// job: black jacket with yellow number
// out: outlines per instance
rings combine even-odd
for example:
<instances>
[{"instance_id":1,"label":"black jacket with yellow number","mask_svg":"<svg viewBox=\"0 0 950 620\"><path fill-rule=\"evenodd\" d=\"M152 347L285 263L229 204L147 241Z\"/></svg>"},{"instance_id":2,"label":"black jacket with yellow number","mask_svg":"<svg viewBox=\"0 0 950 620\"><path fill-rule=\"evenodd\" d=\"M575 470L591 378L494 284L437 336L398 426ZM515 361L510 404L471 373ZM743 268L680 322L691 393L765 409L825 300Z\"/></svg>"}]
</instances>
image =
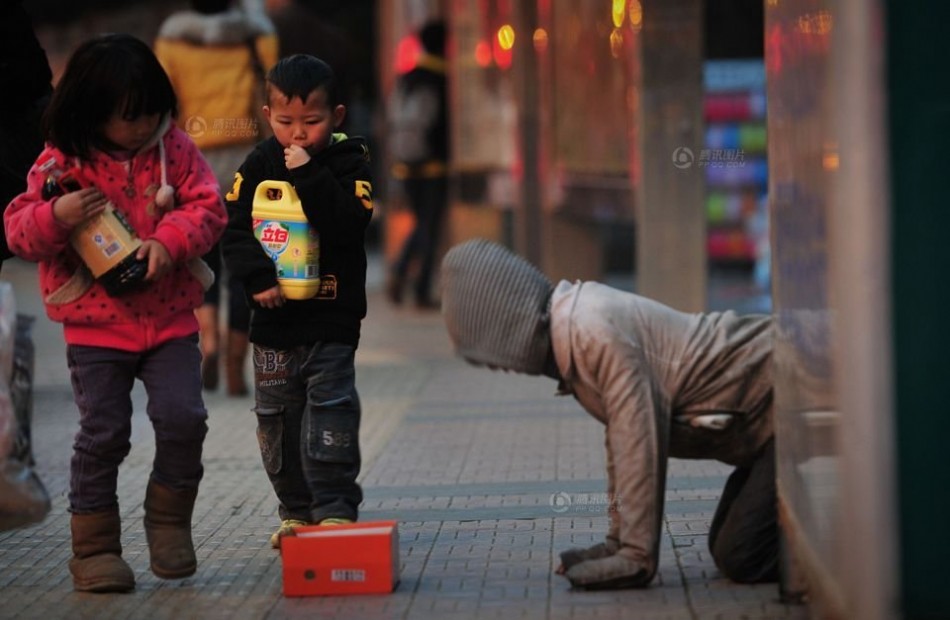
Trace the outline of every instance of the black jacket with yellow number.
<instances>
[{"instance_id":1,"label":"black jacket with yellow number","mask_svg":"<svg viewBox=\"0 0 950 620\"><path fill-rule=\"evenodd\" d=\"M236 173L234 185L225 197L230 221L222 238L223 255L229 272L243 283L252 313L250 340L263 346L281 349L323 341L339 342L356 346L359 340L361 320L365 317L367 308L365 287L367 262L364 244L365 231L372 217L372 190L368 149L364 139L336 133L330 145L315 155L306 165L290 170L285 167L283 147L272 137L259 143ZM319 264L321 281L320 290L315 297L307 300L288 300L281 308L265 309L253 302L252 295L269 289L278 284L275 266L254 235L252 217L254 193L259 183L266 180L288 181L294 186L309 222L318 232L320 244Z\"/></svg>"}]
</instances>

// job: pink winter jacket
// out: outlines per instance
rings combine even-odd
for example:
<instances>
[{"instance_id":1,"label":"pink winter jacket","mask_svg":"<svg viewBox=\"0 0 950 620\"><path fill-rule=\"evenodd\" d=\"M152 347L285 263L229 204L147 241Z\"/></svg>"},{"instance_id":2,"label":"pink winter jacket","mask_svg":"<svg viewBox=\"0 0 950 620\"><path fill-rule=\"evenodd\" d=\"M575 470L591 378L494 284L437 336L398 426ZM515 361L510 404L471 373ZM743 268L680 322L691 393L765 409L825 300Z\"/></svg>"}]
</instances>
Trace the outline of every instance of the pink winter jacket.
<instances>
[{"instance_id":1,"label":"pink winter jacket","mask_svg":"<svg viewBox=\"0 0 950 620\"><path fill-rule=\"evenodd\" d=\"M175 266L164 277L142 289L113 299L98 282L94 282L69 241L71 231L53 217L53 200L43 200L42 190L47 174L35 164L28 174L26 191L13 199L3 215L10 249L22 259L39 262L40 286L49 319L63 323L66 344L101 346L130 351L145 351L171 339L196 334L198 327L193 310L202 303L204 292L214 276L199 258L211 249L225 227L227 218L215 176L190 138L179 128L163 124L152 141L126 162L95 150L90 159L81 161L82 175L100 189L143 240L155 239L167 249ZM168 183L174 191L174 202L165 208L157 207L155 198L162 181L163 165ZM78 162L49 144L36 161L43 162L53 157L66 166ZM158 143L163 140L165 161Z\"/></svg>"}]
</instances>

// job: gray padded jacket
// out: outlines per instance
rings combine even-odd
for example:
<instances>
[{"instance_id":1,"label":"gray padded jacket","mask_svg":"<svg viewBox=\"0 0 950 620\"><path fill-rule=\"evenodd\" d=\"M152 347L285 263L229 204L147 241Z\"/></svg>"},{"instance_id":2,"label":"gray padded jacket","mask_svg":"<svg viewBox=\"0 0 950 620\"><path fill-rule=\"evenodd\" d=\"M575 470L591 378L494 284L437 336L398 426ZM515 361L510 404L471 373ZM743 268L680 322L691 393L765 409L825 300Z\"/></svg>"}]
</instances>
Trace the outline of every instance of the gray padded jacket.
<instances>
[{"instance_id":1,"label":"gray padded jacket","mask_svg":"<svg viewBox=\"0 0 950 620\"><path fill-rule=\"evenodd\" d=\"M733 312L698 314L682 313L655 301L593 282L559 282L551 299L551 333L553 349L562 380L561 391L573 394L582 406L606 427L608 494L612 498L610 536L621 541L621 552L654 574L657 566L668 457L714 459L736 466L748 465L773 433L772 352L772 318L766 315L738 315Z\"/></svg>"}]
</instances>

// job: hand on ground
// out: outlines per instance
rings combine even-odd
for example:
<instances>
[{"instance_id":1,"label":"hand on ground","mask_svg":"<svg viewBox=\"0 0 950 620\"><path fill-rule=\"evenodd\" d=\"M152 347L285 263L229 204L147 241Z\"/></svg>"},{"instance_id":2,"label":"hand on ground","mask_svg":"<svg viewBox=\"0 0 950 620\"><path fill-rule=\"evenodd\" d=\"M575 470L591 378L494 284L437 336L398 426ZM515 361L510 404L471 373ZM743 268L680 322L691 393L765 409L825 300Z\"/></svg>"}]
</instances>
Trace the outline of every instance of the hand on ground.
<instances>
[{"instance_id":1,"label":"hand on ground","mask_svg":"<svg viewBox=\"0 0 950 620\"><path fill-rule=\"evenodd\" d=\"M564 574L571 583L573 587L590 590L600 590L647 587L656 571L649 571L643 564L618 553L604 558L585 560L567 569Z\"/></svg>"}]
</instances>

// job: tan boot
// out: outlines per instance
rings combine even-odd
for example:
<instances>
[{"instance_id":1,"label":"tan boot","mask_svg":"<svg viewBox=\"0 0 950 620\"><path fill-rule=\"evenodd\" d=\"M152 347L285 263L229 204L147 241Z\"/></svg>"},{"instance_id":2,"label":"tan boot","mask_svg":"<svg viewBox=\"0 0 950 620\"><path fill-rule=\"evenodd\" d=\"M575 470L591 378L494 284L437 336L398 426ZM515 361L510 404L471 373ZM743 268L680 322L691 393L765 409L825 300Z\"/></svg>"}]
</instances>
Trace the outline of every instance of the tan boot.
<instances>
[{"instance_id":1,"label":"tan boot","mask_svg":"<svg viewBox=\"0 0 950 620\"><path fill-rule=\"evenodd\" d=\"M197 563L191 533L191 520L197 489L177 491L163 485L150 481L146 490L144 526L151 559L150 566L154 574L165 579L175 579L187 577L195 573Z\"/></svg>"},{"instance_id":2,"label":"tan boot","mask_svg":"<svg viewBox=\"0 0 950 620\"><path fill-rule=\"evenodd\" d=\"M219 347L218 324L219 317L218 306L211 304L204 304L194 311L199 324L199 344L202 355L201 371L203 388L210 391L217 389L219 378Z\"/></svg>"},{"instance_id":3,"label":"tan boot","mask_svg":"<svg viewBox=\"0 0 950 620\"><path fill-rule=\"evenodd\" d=\"M75 590L86 592L128 592L135 588L135 578L131 569L121 556L121 524L118 510L101 513L71 515L71 531L73 556L69 562L69 569L72 575Z\"/></svg>"},{"instance_id":4,"label":"tan boot","mask_svg":"<svg viewBox=\"0 0 950 620\"><path fill-rule=\"evenodd\" d=\"M245 361L249 344L247 333L232 329L228 331L226 357L226 370L227 392L229 396L244 396L248 394L248 389L244 375Z\"/></svg>"}]
</instances>

